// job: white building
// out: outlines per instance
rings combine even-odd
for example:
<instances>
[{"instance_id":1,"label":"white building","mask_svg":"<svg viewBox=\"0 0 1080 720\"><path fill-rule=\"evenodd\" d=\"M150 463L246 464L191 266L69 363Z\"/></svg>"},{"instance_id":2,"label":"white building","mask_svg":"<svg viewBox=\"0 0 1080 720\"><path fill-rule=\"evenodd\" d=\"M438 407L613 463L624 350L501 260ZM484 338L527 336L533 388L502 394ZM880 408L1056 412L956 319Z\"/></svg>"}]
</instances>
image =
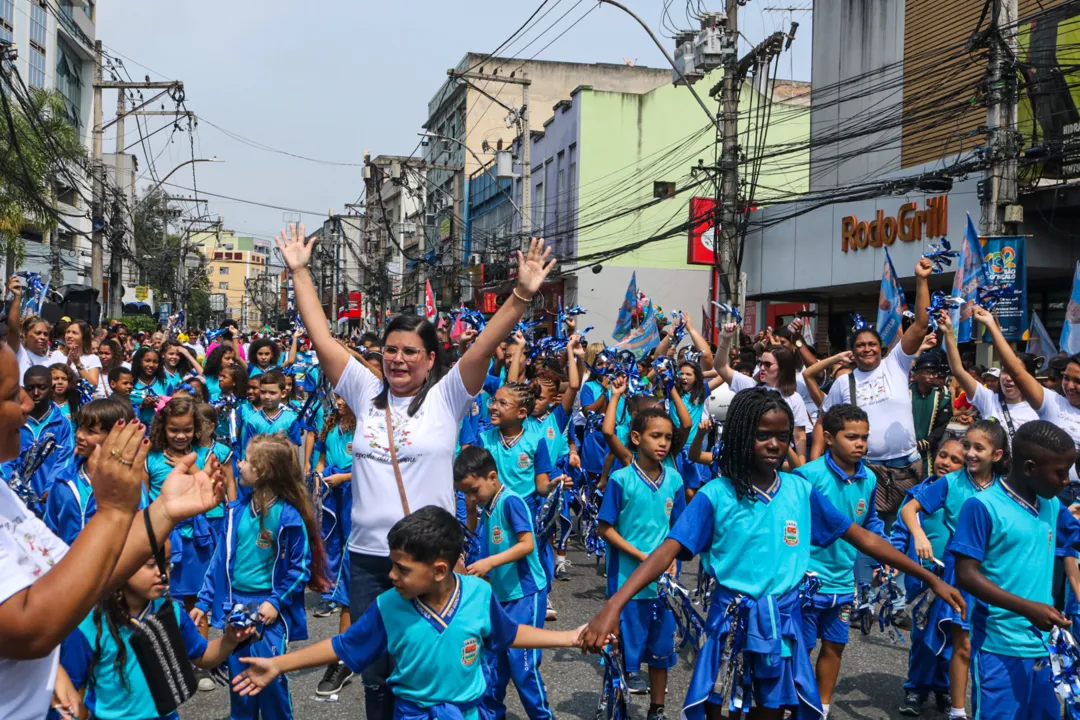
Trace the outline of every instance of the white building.
<instances>
[{"instance_id":1,"label":"white building","mask_svg":"<svg viewBox=\"0 0 1080 720\"><path fill-rule=\"evenodd\" d=\"M0 0L0 40L14 41L18 55L13 67L29 87L59 90L66 100L68 116L89 152L92 138L92 113L96 8L94 0ZM91 222L89 209L90 187L87 183L79 188L58 187L59 210L81 235L63 227L56 233L61 247L62 283L90 283L90 240ZM50 248L43 244L41 235L29 231L25 235L27 258L23 269L50 275Z\"/></svg>"}]
</instances>

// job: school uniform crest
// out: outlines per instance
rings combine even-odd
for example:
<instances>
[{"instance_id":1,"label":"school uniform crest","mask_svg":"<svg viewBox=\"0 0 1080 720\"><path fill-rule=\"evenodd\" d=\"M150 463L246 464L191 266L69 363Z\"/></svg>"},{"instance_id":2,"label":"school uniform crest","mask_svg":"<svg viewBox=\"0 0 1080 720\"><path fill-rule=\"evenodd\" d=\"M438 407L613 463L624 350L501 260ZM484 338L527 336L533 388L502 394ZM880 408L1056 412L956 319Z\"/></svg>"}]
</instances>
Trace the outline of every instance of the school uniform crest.
<instances>
[{"instance_id":1,"label":"school uniform crest","mask_svg":"<svg viewBox=\"0 0 1080 720\"><path fill-rule=\"evenodd\" d=\"M668 517L670 517L672 513L673 509L673 499L668 498L665 503L665 512Z\"/></svg>"},{"instance_id":2,"label":"school uniform crest","mask_svg":"<svg viewBox=\"0 0 1080 720\"><path fill-rule=\"evenodd\" d=\"M462 652L462 664L466 666L472 666L477 660L479 653L479 644L476 638L470 637L464 641Z\"/></svg>"},{"instance_id":3,"label":"school uniform crest","mask_svg":"<svg viewBox=\"0 0 1080 720\"><path fill-rule=\"evenodd\" d=\"M546 438L553 441L556 437L556 432L554 427L549 426L546 431Z\"/></svg>"},{"instance_id":4,"label":"school uniform crest","mask_svg":"<svg viewBox=\"0 0 1080 720\"><path fill-rule=\"evenodd\" d=\"M264 529L257 535L256 545L261 549L270 549L273 545L273 539L269 531Z\"/></svg>"},{"instance_id":5,"label":"school uniform crest","mask_svg":"<svg viewBox=\"0 0 1080 720\"><path fill-rule=\"evenodd\" d=\"M863 516L867 510L867 504L865 499L860 498L856 506L855 511L855 516L859 517Z\"/></svg>"},{"instance_id":6,"label":"school uniform crest","mask_svg":"<svg viewBox=\"0 0 1080 720\"><path fill-rule=\"evenodd\" d=\"M530 458L528 454L522 451L518 458L518 464L519 468L524 469L528 468L530 466L531 462Z\"/></svg>"},{"instance_id":7,"label":"school uniform crest","mask_svg":"<svg viewBox=\"0 0 1080 720\"><path fill-rule=\"evenodd\" d=\"M840 621L844 623L850 623L851 604L846 604L841 606L839 614Z\"/></svg>"},{"instance_id":8,"label":"school uniform crest","mask_svg":"<svg viewBox=\"0 0 1080 720\"><path fill-rule=\"evenodd\" d=\"M795 546L799 544L799 531L797 522L793 520L789 520L785 523L783 539L786 545Z\"/></svg>"},{"instance_id":9,"label":"school uniform crest","mask_svg":"<svg viewBox=\"0 0 1080 720\"><path fill-rule=\"evenodd\" d=\"M502 529L500 526L496 525L492 530L492 542L497 545L502 544L504 537Z\"/></svg>"},{"instance_id":10,"label":"school uniform crest","mask_svg":"<svg viewBox=\"0 0 1080 720\"><path fill-rule=\"evenodd\" d=\"M353 443L351 440L349 443L348 441L346 448L346 452L351 455L353 451Z\"/></svg>"}]
</instances>

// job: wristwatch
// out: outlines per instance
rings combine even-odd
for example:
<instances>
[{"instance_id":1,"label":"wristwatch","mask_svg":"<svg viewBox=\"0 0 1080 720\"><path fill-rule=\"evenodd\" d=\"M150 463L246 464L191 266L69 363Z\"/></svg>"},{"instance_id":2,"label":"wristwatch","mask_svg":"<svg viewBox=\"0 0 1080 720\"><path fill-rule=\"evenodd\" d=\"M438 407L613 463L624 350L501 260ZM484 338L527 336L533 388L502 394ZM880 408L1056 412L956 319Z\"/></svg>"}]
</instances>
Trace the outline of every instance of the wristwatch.
<instances>
[{"instance_id":1,"label":"wristwatch","mask_svg":"<svg viewBox=\"0 0 1080 720\"><path fill-rule=\"evenodd\" d=\"M795 347L800 349L804 347L804 343L801 339L797 339L794 344Z\"/></svg>"}]
</instances>

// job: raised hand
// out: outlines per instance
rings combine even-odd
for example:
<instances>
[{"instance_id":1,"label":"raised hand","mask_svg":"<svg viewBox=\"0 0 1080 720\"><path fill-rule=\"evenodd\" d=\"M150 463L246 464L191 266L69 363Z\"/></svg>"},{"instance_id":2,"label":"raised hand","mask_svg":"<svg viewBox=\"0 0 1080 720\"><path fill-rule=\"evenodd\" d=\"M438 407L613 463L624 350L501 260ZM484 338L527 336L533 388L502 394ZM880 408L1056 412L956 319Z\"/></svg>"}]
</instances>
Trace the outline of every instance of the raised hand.
<instances>
[{"instance_id":1,"label":"raised hand","mask_svg":"<svg viewBox=\"0 0 1080 720\"><path fill-rule=\"evenodd\" d=\"M177 523L205 512L221 503L225 495L224 476L216 457L212 454L208 455L204 469L200 470L195 465L198 456L194 453L190 453L176 462L163 483L159 497L166 513L173 522Z\"/></svg>"},{"instance_id":2,"label":"raised hand","mask_svg":"<svg viewBox=\"0 0 1080 720\"><path fill-rule=\"evenodd\" d=\"M309 263L315 241L314 237L310 240L305 239L305 227L302 223L298 226L294 223L290 223L286 229L282 231L275 241L278 249L288 269L293 272L306 267Z\"/></svg>"},{"instance_id":3,"label":"raised hand","mask_svg":"<svg viewBox=\"0 0 1080 720\"><path fill-rule=\"evenodd\" d=\"M108 507L134 513L139 508L142 491L146 477L145 462L150 443L145 437L145 426L138 422L127 423L118 421L103 443L93 451L97 461L93 465L95 469L91 482L98 508Z\"/></svg>"},{"instance_id":4,"label":"raised hand","mask_svg":"<svg viewBox=\"0 0 1080 720\"><path fill-rule=\"evenodd\" d=\"M933 263L928 258L922 257L915 266L915 275L920 278L929 278L932 273L933 275Z\"/></svg>"},{"instance_id":5,"label":"raised hand","mask_svg":"<svg viewBox=\"0 0 1080 720\"><path fill-rule=\"evenodd\" d=\"M531 238L527 254L517 250L518 268L517 287L525 297L530 298L537 293L546 278L556 264L556 260L550 257L552 248L546 247L543 239Z\"/></svg>"},{"instance_id":6,"label":"raised hand","mask_svg":"<svg viewBox=\"0 0 1080 720\"><path fill-rule=\"evenodd\" d=\"M989 328L998 326L992 313L979 305L975 305L973 308L973 316L978 321Z\"/></svg>"}]
</instances>

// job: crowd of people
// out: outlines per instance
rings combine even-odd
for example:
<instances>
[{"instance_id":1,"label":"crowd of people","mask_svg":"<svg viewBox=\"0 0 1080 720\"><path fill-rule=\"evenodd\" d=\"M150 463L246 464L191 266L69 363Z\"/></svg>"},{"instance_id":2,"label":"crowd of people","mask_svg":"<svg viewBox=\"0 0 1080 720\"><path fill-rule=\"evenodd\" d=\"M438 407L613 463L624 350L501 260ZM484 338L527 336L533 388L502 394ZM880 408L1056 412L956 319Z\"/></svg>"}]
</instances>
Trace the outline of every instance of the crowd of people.
<instances>
[{"instance_id":1,"label":"crowd of people","mask_svg":"<svg viewBox=\"0 0 1080 720\"><path fill-rule=\"evenodd\" d=\"M1048 658L1068 642L1049 632L1080 616L1080 506L1073 502L1080 428L1080 357L1044 359L1014 352L987 310L975 308L1001 360L1001 368L978 368L957 344L948 314L930 315L929 260L917 264L915 316L892 349L867 325L854 328L849 351L821 357L799 321L749 337L736 323L723 323L714 346L684 314L673 319L649 354L633 358L580 335L574 317L558 316L552 337L542 340L521 321L555 262L541 239L519 253L516 287L494 315L437 325L413 314L389 318L382 336L334 337L307 267L312 248L301 227L289 227L277 241L294 287L299 321L290 335L246 336L232 321L210 332L170 326L149 335L132 335L121 321L96 330L84 322L21 316L19 278L11 279L6 341L0 354L0 652L0 717L169 718L197 689L228 694L231 718L291 718L289 672L324 667L319 695L336 695L358 673L368 720L504 718L511 681L530 720L553 717L541 670L543 649L570 647L604 654L607 712L620 718L626 693L648 695L648 720L666 717L668 674L682 645L696 651L688 695L675 701L684 717L827 717L852 624L910 632L910 658L899 713L915 716L931 708L965 718L968 693L978 718L1052 718L1062 713L1055 689L1071 677ZM572 540L602 563L608 598L589 624L557 632L544 627L559 616L557 583L575 573L566 553ZM338 635L297 650L289 644L308 639L308 615L339 616ZM725 386L734 394L723 417L714 419L709 397ZM695 592L680 585L697 557Z\"/></svg>"}]
</instances>

